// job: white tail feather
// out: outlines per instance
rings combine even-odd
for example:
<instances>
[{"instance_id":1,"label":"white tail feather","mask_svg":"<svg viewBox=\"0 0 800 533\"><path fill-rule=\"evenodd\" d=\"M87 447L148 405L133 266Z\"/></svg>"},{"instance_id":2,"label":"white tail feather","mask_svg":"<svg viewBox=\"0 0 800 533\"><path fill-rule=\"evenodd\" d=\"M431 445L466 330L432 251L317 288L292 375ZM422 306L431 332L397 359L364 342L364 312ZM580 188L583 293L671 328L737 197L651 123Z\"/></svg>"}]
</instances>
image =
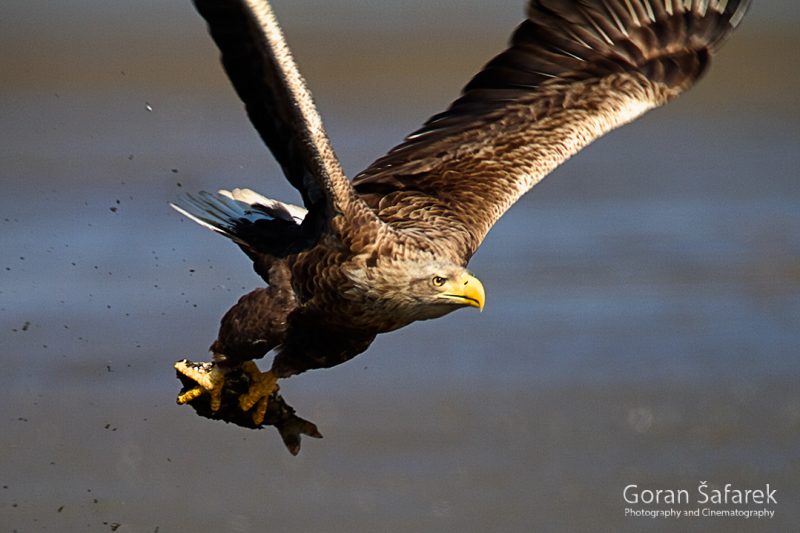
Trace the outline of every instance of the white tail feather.
<instances>
[{"instance_id":1,"label":"white tail feather","mask_svg":"<svg viewBox=\"0 0 800 533\"><path fill-rule=\"evenodd\" d=\"M263 196L249 189L236 188L231 191L221 190L216 194L201 191L197 197L186 194L181 204L170 203L171 207L191 220L205 227L239 242L236 233L236 226L245 222L253 223L259 220L271 220L280 219L300 225L307 214L307 209L297 206L283 203Z\"/></svg>"},{"instance_id":2,"label":"white tail feather","mask_svg":"<svg viewBox=\"0 0 800 533\"><path fill-rule=\"evenodd\" d=\"M266 211L274 210L280 212L287 211L297 224L302 223L307 213L306 209L298 206L277 201L266 197L250 189L244 188L236 188L231 191L225 190L219 190L218 193L231 199L245 203L253 207L263 207ZM278 215L279 218L284 218L282 217Z\"/></svg>"}]
</instances>

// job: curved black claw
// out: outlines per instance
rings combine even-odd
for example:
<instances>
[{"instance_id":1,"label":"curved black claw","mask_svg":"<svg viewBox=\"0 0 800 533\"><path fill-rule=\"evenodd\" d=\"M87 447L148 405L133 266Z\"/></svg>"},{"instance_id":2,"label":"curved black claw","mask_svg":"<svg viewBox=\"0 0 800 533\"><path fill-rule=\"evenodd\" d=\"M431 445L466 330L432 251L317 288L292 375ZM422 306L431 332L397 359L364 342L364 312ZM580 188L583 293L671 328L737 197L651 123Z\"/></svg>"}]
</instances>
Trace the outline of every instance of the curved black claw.
<instances>
[{"instance_id":1,"label":"curved black claw","mask_svg":"<svg viewBox=\"0 0 800 533\"><path fill-rule=\"evenodd\" d=\"M250 378L246 372L236 368L226 371L224 386L222 390L220 405L216 411L212 409L210 395L204 394L186 402L200 416L252 429L260 429L266 426L275 426L287 448L293 455L299 454L302 434L314 438L323 438L315 424L297 416L293 407L287 404L277 390L269 398L265 417L262 423L256 425L250 412L241 410L239 400L242 395L248 393L250 386ZM198 383L179 372L175 372L182 385L181 395L196 387Z\"/></svg>"}]
</instances>

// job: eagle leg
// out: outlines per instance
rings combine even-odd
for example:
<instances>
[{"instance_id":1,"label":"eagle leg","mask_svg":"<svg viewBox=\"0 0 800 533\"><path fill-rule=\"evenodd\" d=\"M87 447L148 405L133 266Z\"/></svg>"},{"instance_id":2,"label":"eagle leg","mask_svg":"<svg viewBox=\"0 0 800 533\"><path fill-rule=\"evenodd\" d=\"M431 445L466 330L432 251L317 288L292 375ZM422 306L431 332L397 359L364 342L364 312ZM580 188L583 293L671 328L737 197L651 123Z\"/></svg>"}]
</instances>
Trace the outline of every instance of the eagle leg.
<instances>
[{"instance_id":1,"label":"eagle leg","mask_svg":"<svg viewBox=\"0 0 800 533\"><path fill-rule=\"evenodd\" d=\"M239 404L242 411L249 411L254 408L251 416L255 425L260 425L263 423L267 410L269 399L279 388L277 383L278 379L275 373L271 371L261 372L255 362L251 361L247 361L241 365L241 369L250 379L250 385L247 393L242 394L239 399Z\"/></svg>"},{"instance_id":2,"label":"eagle leg","mask_svg":"<svg viewBox=\"0 0 800 533\"><path fill-rule=\"evenodd\" d=\"M225 382L225 372L216 364L204 362L202 363L196 363L183 359L175 363L174 368L180 373L198 383L196 386L179 395L176 400L178 404L186 404L206 393L210 394L210 407L212 412L216 412L220 409L222 397L222 393Z\"/></svg>"}]
</instances>

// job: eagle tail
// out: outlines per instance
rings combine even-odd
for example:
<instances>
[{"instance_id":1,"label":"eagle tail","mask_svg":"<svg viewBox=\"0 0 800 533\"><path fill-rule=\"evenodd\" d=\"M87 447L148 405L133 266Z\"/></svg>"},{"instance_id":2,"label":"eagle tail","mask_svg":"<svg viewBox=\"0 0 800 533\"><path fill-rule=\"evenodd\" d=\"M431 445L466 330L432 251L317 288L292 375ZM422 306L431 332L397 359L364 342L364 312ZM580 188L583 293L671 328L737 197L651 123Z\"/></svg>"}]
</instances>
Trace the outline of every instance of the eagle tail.
<instances>
[{"instance_id":1,"label":"eagle tail","mask_svg":"<svg viewBox=\"0 0 800 533\"><path fill-rule=\"evenodd\" d=\"M196 197L187 193L179 204L169 203L173 208L191 220L217 233L224 235L246 249L268 253L274 253L286 247L286 243L298 238L301 225L307 213L304 208L267 198L249 189L236 188L231 191L221 190L216 193L201 191Z\"/></svg>"}]
</instances>

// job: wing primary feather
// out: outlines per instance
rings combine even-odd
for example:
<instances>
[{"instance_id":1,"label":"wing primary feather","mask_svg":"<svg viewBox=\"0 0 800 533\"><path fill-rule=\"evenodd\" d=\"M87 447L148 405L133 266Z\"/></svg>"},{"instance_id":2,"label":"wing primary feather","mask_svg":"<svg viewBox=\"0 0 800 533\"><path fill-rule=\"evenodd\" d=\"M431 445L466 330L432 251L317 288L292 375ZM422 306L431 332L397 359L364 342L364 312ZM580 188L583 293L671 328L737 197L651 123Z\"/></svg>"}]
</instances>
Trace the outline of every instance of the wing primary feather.
<instances>
[{"instance_id":1,"label":"wing primary feather","mask_svg":"<svg viewBox=\"0 0 800 533\"><path fill-rule=\"evenodd\" d=\"M646 11L649 22L652 23L656 21L656 17L650 0L642 0L642 2ZM630 2L627 3L630 5Z\"/></svg>"},{"instance_id":2,"label":"wing primary feather","mask_svg":"<svg viewBox=\"0 0 800 533\"><path fill-rule=\"evenodd\" d=\"M581 13L584 18L604 41L609 45L613 46L614 42L611 38L602 28L594 18L590 12L583 8L577 5L577 10Z\"/></svg>"},{"instance_id":3,"label":"wing primary feather","mask_svg":"<svg viewBox=\"0 0 800 533\"><path fill-rule=\"evenodd\" d=\"M566 56L571 57L579 61L585 62L587 60L574 53L554 45L552 48L555 51Z\"/></svg>"},{"instance_id":4,"label":"wing primary feather","mask_svg":"<svg viewBox=\"0 0 800 533\"><path fill-rule=\"evenodd\" d=\"M604 9L608 16L611 20L617 31L622 35L629 38L629 33L627 28L620 18L618 14L612 5L608 0L600 0ZM631 14L633 20L636 25L639 25L635 14Z\"/></svg>"},{"instance_id":5,"label":"wing primary feather","mask_svg":"<svg viewBox=\"0 0 800 533\"><path fill-rule=\"evenodd\" d=\"M583 46L588 49L592 50L596 49L592 45L587 42L573 30L568 27L564 29L565 34L573 41Z\"/></svg>"}]
</instances>

